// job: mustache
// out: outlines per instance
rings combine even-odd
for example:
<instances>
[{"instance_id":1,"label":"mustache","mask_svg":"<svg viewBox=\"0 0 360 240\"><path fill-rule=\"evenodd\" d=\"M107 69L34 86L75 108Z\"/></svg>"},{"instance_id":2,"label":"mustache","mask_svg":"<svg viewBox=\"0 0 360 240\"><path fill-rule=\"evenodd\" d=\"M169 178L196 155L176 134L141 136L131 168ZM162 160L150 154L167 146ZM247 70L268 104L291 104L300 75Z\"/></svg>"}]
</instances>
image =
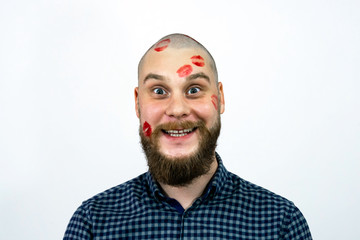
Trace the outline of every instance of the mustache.
<instances>
[{"instance_id":1,"label":"mustache","mask_svg":"<svg viewBox=\"0 0 360 240\"><path fill-rule=\"evenodd\" d=\"M171 130L188 129L193 128L200 127L204 125L204 122L202 121L192 122L194 121L181 121L179 122L170 122L158 125L155 130L159 129L162 130L167 130L165 131Z\"/></svg>"}]
</instances>

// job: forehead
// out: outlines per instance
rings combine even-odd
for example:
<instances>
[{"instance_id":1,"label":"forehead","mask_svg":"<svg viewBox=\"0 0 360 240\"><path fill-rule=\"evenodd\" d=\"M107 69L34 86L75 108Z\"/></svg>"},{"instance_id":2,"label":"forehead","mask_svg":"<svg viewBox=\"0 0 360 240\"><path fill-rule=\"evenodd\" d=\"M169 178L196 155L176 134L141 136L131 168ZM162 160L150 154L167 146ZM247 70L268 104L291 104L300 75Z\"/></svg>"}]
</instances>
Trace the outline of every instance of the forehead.
<instances>
[{"instance_id":1,"label":"forehead","mask_svg":"<svg viewBox=\"0 0 360 240\"><path fill-rule=\"evenodd\" d=\"M180 78L185 76L178 72L185 67L189 68L192 73L197 73L202 72L209 76L210 80L215 83L215 75L213 70L211 67L211 59L207 52L200 48L183 48L179 49L175 48L167 48L166 50L159 52L152 49L145 55L140 66L139 71L139 84L141 84L142 80L150 73L162 75L168 78L173 78L175 77Z\"/></svg>"}]
</instances>

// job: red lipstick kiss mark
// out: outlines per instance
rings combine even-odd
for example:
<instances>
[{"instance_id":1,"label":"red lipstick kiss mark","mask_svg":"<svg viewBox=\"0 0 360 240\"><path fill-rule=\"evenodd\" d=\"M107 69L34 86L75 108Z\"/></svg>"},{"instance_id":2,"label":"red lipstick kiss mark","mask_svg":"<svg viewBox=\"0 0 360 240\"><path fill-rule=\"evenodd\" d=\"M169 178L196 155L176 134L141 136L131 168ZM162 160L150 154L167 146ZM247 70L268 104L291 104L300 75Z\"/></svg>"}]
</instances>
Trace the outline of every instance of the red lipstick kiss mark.
<instances>
[{"instance_id":1,"label":"red lipstick kiss mark","mask_svg":"<svg viewBox=\"0 0 360 240\"><path fill-rule=\"evenodd\" d=\"M150 137L152 132L152 131L151 127L149 123L145 121L143 125L143 131L145 135L145 136Z\"/></svg>"},{"instance_id":2,"label":"red lipstick kiss mark","mask_svg":"<svg viewBox=\"0 0 360 240\"><path fill-rule=\"evenodd\" d=\"M181 67L177 70L177 72L180 78L181 77L185 77L189 75L192 71L193 70L191 66L192 65L185 65Z\"/></svg>"},{"instance_id":3,"label":"red lipstick kiss mark","mask_svg":"<svg viewBox=\"0 0 360 240\"><path fill-rule=\"evenodd\" d=\"M211 99L213 105L214 105L215 110L218 110L218 105L217 107L218 99L218 98L214 93L211 97L212 101Z\"/></svg>"},{"instance_id":4,"label":"red lipstick kiss mark","mask_svg":"<svg viewBox=\"0 0 360 240\"><path fill-rule=\"evenodd\" d=\"M202 67L205 65L204 60L200 55L195 56L191 57L192 63L197 66Z\"/></svg>"},{"instance_id":5,"label":"red lipstick kiss mark","mask_svg":"<svg viewBox=\"0 0 360 240\"><path fill-rule=\"evenodd\" d=\"M154 49L154 50L158 52L162 51L167 48L170 42L170 39L165 39L157 43Z\"/></svg>"}]
</instances>

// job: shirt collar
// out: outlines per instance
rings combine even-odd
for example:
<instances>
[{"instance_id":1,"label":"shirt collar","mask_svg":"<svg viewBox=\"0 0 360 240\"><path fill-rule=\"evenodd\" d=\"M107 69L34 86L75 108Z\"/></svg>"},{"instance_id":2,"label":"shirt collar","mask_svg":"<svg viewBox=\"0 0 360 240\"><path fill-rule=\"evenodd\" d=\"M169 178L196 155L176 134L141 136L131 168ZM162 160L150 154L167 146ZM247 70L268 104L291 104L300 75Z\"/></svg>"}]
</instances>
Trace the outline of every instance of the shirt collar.
<instances>
[{"instance_id":1,"label":"shirt collar","mask_svg":"<svg viewBox=\"0 0 360 240\"><path fill-rule=\"evenodd\" d=\"M218 163L218 167L213 177L208 185L207 190L206 190L204 195L202 196L205 198L218 195L220 193L227 181L229 176L229 173L224 166L222 160L220 156L216 151L215 153L216 159Z\"/></svg>"},{"instance_id":2,"label":"shirt collar","mask_svg":"<svg viewBox=\"0 0 360 240\"><path fill-rule=\"evenodd\" d=\"M204 193L202 197L202 199L215 196L220 193L220 192L224 185L227 181L229 177L229 173L224 166L221 158L217 152L215 152L216 159L218 163L218 167L213 177L210 181L207 188ZM158 184L149 172L147 172L146 175L146 180L150 189L151 192L156 199L159 199L159 196L163 196L158 185Z\"/></svg>"}]
</instances>

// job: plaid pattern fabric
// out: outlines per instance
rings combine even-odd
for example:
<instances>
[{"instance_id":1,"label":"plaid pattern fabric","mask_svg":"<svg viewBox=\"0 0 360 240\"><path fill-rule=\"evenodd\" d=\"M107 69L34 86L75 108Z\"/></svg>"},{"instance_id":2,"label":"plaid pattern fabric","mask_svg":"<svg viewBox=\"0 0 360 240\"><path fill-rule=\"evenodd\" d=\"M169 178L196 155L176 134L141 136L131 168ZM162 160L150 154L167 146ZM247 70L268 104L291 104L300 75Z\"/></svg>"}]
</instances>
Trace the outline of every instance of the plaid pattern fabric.
<instances>
[{"instance_id":1,"label":"plaid pattern fabric","mask_svg":"<svg viewBox=\"0 0 360 240\"><path fill-rule=\"evenodd\" d=\"M185 211L176 200L165 197L149 173L145 173L134 179L101 193L86 201L78 208L72 217L65 233L64 240L79 240L102 239L112 240L127 239L222 239L241 239L245 240L258 239L264 240L285 239L307 240L312 239L307 223L300 211L290 201L267 190L246 181L226 170L219 155L216 154L219 165L218 169L203 196L197 199L190 208Z\"/></svg>"}]
</instances>

